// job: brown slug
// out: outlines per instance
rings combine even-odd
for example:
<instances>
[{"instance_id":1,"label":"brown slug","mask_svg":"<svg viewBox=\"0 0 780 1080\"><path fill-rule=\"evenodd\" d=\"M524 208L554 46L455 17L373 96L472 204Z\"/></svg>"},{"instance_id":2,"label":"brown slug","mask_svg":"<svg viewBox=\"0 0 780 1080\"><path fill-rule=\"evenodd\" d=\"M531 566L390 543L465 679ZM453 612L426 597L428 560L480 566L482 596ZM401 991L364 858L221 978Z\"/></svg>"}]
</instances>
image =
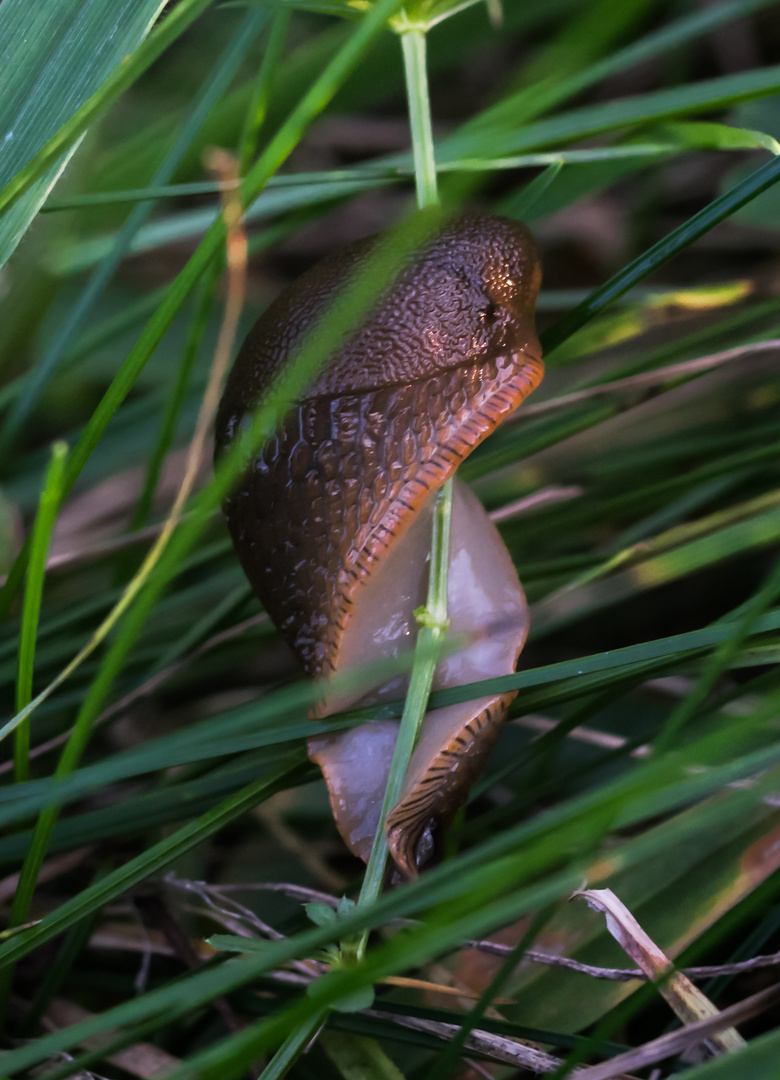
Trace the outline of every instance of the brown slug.
<instances>
[{"instance_id":1,"label":"brown slug","mask_svg":"<svg viewBox=\"0 0 780 1080\"><path fill-rule=\"evenodd\" d=\"M426 600L433 494L467 456L539 383L544 372L533 320L542 271L535 245L525 226L508 219L473 213L451 218L409 259L367 317L331 358L304 396L288 413L280 429L249 466L224 508L238 556L256 594L311 676L321 678L409 650L416 630L414 610ZM465 485L456 482L453 505L448 603L451 631L470 635L471 644L439 663L434 688L446 688L513 672L528 630L525 598L507 550L478 500ZM399 802L388 817L387 834L391 855L401 871L410 876L429 858L437 836L463 802L496 739L512 693L428 711ZM257 322L240 351L226 385L216 423L216 454L224 451L307 330L369 257L376 240L368 237L325 258L286 289ZM377 720L343 732L309 739L309 754L323 768L338 829L353 852L367 860L377 823L397 731L397 721ZM359 697L326 689L319 717L365 702L401 699L407 680L398 677Z\"/></svg>"}]
</instances>

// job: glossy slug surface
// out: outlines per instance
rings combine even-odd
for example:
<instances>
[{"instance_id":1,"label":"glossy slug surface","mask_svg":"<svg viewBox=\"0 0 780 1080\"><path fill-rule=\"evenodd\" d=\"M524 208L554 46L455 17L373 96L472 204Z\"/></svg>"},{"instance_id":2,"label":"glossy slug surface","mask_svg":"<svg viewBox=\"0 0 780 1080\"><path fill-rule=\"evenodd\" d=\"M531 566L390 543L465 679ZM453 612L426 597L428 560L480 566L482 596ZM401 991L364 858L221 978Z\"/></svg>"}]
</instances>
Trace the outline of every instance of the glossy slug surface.
<instances>
[{"instance_id":1,"label":"glossy slug surface","mask_svg":"<svg viewBox=\"0 0 780 1080\"><path fill-rule=\"evenodd\" d=\"M509 220L475 214L453 218L411 259L352 337L333 356L304 398L291 409L278 433L251 464L224 510L243 567L262 602L312 676L325 676L410 647L414 610L425 596L431 495L461 462L539 382L543 372L532 318L541 274L533 241L523 226ZM463 608L463 629L477 635L473 645L439 667L441 685L453 685L512 671L527 630L524 599L507 553L477 500L467 492L458 497L453 529L450 606ZM433 822L443 823L466 795L475 765L494 738L506 700L497 698L453 707L459 714L437 724L436 710L428 715L402 801L391 816L388 835L395 860L410 874L422 857L417 845ZM229 443L304 334L371 253L372 239L337 252L301 277L272 304L248 336L229 378L217 420L217 453ZM316 740L310 751L323 766L340 830L352 848L366 858L366 843L382 794L395 731L385 725L369 724L350 740ZM319 716L356 703L354 698L325 692ZM404 687L397 681L375 690L375 697L399 696ZM492 595L491 580L513 598L504 605ZM365 763L350 789L353 752ZM488 640L505 636L512 625L511 642L492 650ZM458 544L463 571L455 574Z\"/></svg>"}]
</instances>

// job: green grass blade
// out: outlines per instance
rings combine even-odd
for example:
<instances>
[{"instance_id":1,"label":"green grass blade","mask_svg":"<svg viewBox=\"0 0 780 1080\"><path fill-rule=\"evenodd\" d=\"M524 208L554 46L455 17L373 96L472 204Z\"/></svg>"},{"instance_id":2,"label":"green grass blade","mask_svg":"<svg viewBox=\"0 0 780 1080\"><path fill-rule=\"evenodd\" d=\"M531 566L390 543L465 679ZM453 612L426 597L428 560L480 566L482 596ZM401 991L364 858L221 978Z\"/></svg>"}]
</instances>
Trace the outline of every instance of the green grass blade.
<instances>
[{"instance_id":1,"label":"green grass blade","mask_svg":"<svg viewBox=\"0 0 780 1080\"><path fill-rule=\"evenodd\" d=\"M189 385L192 372L212 308L214 293L222 265L215 260L201 285L195 301L195 311L184 347L174 383L168 395L158 437L147 462L144 483L130 522L130 532L141 528L147 523L165 460L172 446L178 421Z\"/></svg>"},{"instance_id":2,"label":"green grass blade","mask_svg":"<svg viewBox=\"0 0 780 1080\"><path fill-rule=\"evenodd\" d=\"M19 639L18 668L16 688L16 712L20 711L28 705L32 697L35 651L47 555L61 497L63 472L68 448L62 441L53 445L50 465L46 477L38 511L32 531L30 554ZM29 723L25 722L16 729L14 754L16 782L27 781L29 773Z\"/></svg>"},{"instance_id":3,"label":"green grass blade","mask_svg":"<svg viewBox=\"0 0 780 1080\"><path fill-rule=\"evenodd\" d=\"M437 492L433 520L430 571L426 608L428 624L420 622L410 680L377 827L358 902L362 905L372 905L380 893L385 875L388 850L385 827L388 814L398 801L414 747L418 738L430 694L436 663L436 645L445 632L447 616L447 596L452 505L452 483L448 482ZM426 34L416 30L406 30L401 36L415 168L417 199L419 209L438 204L437 178L426 62ZM365 936L359 948L359 957L364 953L366 942Z\"/></svg>"},{"instance_id":4,"label":"green grass blade","mask_svg":"<svg viewBox=\"0 0 780 1080\"><path fill-rule=\"evenodd\" d=\"M753 172L729 191L716 199L637 258L596 290L584 301L543 335L542 342L546 354L553 353L555 348L640 281L674 257L754 198L780 180L780 159L775 158Z\"/></svg>"},{"instance_id":5,"label":"green grass blade","mask_svg":"<svg viewBox=\"0 0 780 1080\"><path fill-rule=\"evenodd\" d=\"M266 116L269 97L273 81L277 74L289 23L289 10L281 9L274 14L268 42L252 93L240 142L239 161L239 175L245 175L256 153L259 134Z\"/></svg>"},{"instance_id":6,"label":"green grass blade","mask_svg":"<svg viewBox=\"0 0 780 1080\"><path fill-rule=\"evenodd\" d=\"M727 108L738 103L772 95L780 89L780 66L770 66L759 70L720 77L574 110L518 128L513 124L506 127L460 131L440 142L437 148L437 162L450 162L460 157L508 155L541 149L637 126L703 112L710 112ZM398 155L386 160L393 164L403 164L406 157Z\"/></svg>"},{"instance_id":7,"label":"green grass blade","mask_svg":"<svg viewBox=\"0 0 780 1080\"><path fill-rule=\"evenodd\" d=\"M111 420L170 326L182 305L224 243L226 237L222 218L216 220L193 255L169 288L162 302L91 416L69 459L64 480L64 496L72 488ZM367 17L359 23L340 51L315 81L271 141L242 185L242 203L246 205L254 201L269 178L288 157L313 119L326 107L370 43L383 29L387 16L398 4L400 0L381 0ZM28 556L28 549L25 545L14 563L0 598L0 620L4 617L19 587ZM183 0L166 22L171 23L187 3Z\"/></svg>"},{"instance_id":8,"label":"green grass blade","mask_svg":"<svg viewBox=\"0 0 780 1080\"><path fill-rule=\"evenodd\" d=\"M160 0L39 0L32 6L23 0L5 0L0 11L0 146L0 188L5 187L48 139L142 42L164 5ZM37 173L35 186L0 222L0 267L7 261L76 148L75 140L61 148L64 153L49 160L47 169Z\"/></svg>"},{"instance_id":9,"label":"green grass blade","mask_svg":"<svg viewBox=\"0 0 780 1080\"><path fill-rule=\"evenodd\" d=\"M728 0L682 17L584 68L562 78L557 72L551 75L549 63L545 71L539 64L534 67L541 81L522 89L485 110L478 117L464 124L464 130L512 126L516 127L606 79L655 57L664 55L727 24L771 5L775 0Z\"/></svg>"},{"instance_id":10,"label":"green grass blade","mask_svg":"<svg viewBox=\"0 0 780 1080\"><path fill-rule=\"evenodd\" d=\"M420 208L438 204L437 180L426 62L426 33L416 30L411 30L400 34L407 87L407 96L411 128L415 178L417 194L417 204Z\"/></svg>"},{"instance_id":11,"label":"green grass blade","mask_svg":"<svg viewBox=\"0 0 780 1080\"><path fill-rule=\"evenodd\" d=\"M12 176L3 178L3 186L0 190L0 211L11 205L25 193L64 152L68 150L85 131L91 122L108 108L187 28L210 4L212 0L180 0L180 2L128 58L124 53L119 58L123 63L114 62L111 71L101 84L46 140L40 148L20 165ZM154 0L154 9L159 10L163 6L158 0ZM27 9L22 0L16 6Z\"/></svg>"},{"instance_id":12,"label":"green grass blade","mask_svg":"<svg viewBox=\"0 0 780 1080\"><path fill-rule=\"evenodd\" d=\"M134 208L109 250L72 307L53 342L28 377L23 391L7 418L0 433L0 459L7 455L20 429L35 406L49 379L62 360L73 336L83 324L130 248L134 238L153 208L152 201ZM235 75L265 23L264 12L249 14L242 22L224 52L218 59L210 76L206 79L181 127L176 139L151 181L152 186L163 185L172 177L208 115Z\"/></svg>"}]
</instances>

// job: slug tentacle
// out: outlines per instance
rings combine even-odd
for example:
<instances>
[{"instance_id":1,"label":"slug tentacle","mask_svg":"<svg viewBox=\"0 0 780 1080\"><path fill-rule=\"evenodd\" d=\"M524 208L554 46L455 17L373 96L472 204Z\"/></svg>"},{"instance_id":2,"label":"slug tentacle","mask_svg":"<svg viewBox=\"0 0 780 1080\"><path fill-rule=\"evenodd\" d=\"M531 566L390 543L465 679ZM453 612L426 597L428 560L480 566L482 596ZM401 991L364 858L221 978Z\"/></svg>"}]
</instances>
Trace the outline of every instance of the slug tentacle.
<instances>
[{"instance_id":1,"label":"slug tentacle","mask_svg":"<svg viewBox=\"0 0 780 1080\"><path fill-rule=\"evenodd\" d=\"M541 380L543 368L532 319L541 272L532 239L520 224L479 214L451 219L410 261L353 336L336 352L305 397L291 409L277 435L251 465L224 508L237 550L254 589L312 677L320 677L400 654L413 641L415 608L425 600L432 495L465 458ZM446 687L513 671L527 631L526 603L508 553L477 499L462 484L455 487L449 596L451 626L474 640L438 665L436 686ZM388 819L388 840L395 862L407 875L415 872L434 834L461 804L496 735L511 694L430 711L412 761L402 797ZM306 330L370 254L371 242L365 240L324 261L290 287L268 310L248 337L229 379L217 421L217 453L229 443ZM352 849L366 859L375 828L395 739L396 724L378 721L339 735L310 740L310 754L323 767L339 829ZM356 698L327 689L316 714L323 716L356 703ZM372 700L400 697L406 680L396 679L374 689Z\"/></svg>"}]
</instances>

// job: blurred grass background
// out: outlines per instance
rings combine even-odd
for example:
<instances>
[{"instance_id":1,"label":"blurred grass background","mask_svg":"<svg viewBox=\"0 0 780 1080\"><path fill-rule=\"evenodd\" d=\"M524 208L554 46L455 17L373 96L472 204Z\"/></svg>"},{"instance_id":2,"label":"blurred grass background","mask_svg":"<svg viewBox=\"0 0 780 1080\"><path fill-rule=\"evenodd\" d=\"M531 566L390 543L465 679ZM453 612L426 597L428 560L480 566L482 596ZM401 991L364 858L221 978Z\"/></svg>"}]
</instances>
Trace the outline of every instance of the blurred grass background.
<instances>
[{"instance_id":1,"label":"blurred grass background","mask_svg":"<svg viewBox=\"0 0 780 1080\"><path fill-rule=\"evenodd\" d=\"M54 689L48 690L117 604L172 507L213 356L224 305L224 226L203 151L215 144L237 155L251 256L241 334L287 283L335 246L405 220L415 201L400 35L385 24L393 4L99 0L0 1L0 485L0 561L7 578L0 652L6 723L0 799L0 894L15 930L0 947L7 997L5 1076L46 1061L47 1075L152 1076L239 1076L269 1060L279 1043L344 994L390 976L411 975L456 992L378 984L373 1014L330 1011L326 1033L290 1069L298 1077L527 1075L397 1021L420 1018L530 1038L572 1066L658 1036L673 1019L655 990L520 961L529 946L603 966L627 966L599 916L566 899L583 882L614 889L664 950L708 965L780 950L778 775L780 477L778 239L780 234L779 5L762 0L711 3L581 0L492 4L419 0L404 11L426 34L436 158L445 207L462 202L529 221L544 255L544 283L538 314L548 371L537 394L460 471L496 517L532 604L532 629L518 675L503 682L520 690L500 745L450 835L444 863L345 921L339 935L377 927L365 965L317 980L315 992L274 976L294 958L311 957L335 932L306 919L300 899L267 887L285 883L333 896L356 895L362 871L337 838L320 775L305 759L309 689L247 587L218 512L208 459L183 528L112 632ZM665 1064L696 1076L775 1077L779 1037L770 1013L741 1028L751 1043L733 1062ZM283 935L275 945L224 962L182 946L240 925L254 936ZM720 1008L773 983L771 967L706 986ZM256 886L238 895L249 916L215 899L162 880L173 872L177 881ZM460 945L492 934L519 950L505 964ZM139 1066L115 1053L136 1044L158 1049ZM423 920L401 935L387 925L398 916ZM112 1032L110 1053L88 1043L95 1033Z\"/></svg>"}]
</instances>

